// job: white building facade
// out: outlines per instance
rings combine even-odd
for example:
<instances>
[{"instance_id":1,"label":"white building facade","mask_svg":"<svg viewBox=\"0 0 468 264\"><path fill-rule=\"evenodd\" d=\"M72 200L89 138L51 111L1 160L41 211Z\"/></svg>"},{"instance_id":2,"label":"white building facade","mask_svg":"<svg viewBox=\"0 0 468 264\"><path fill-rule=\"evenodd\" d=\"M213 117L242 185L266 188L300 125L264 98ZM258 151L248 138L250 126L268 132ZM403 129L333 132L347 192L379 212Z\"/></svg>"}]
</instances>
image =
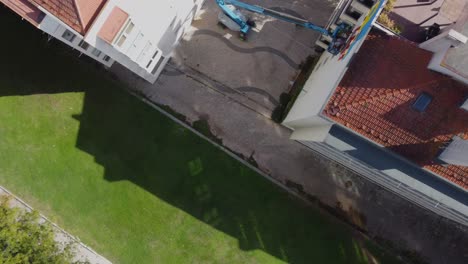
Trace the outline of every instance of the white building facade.
<instances>
[{"instance_id":1,"label":"white building facade","mask_svg":"<svg viewBox=\"0 0 468 264\"><path fill-rule=\"evenodd\" d=\"M167 0L142 0L138 1L124 0L0 0L0 1L47 34L108 67L117 62L149 82L154 83L169 59L174 48L205 0L179 0L175 1Z\"/></svg>"},{"instance_id":2,"label":"white building facade","mask_svg":"<svg viewBox=\"0 0 468 264\"><path fill-rule=\"evenodd\" d=\"M348 6L344 8L336 23L344 22L353 26L353 30L344 49L338 55L334 55L325 51L321 56L305 85L283 123L286 126L294 130L291 138L295 140L317 141L321 142L324 141L333 123L326 119L321 114L325 105L346 72L349 63L353 56L360 48L378 15L384 7L386 0L377 0L372 2L373 6L367 7L362 4L363 1L353 0ZM316 43L320 46L326 48L330 41L323 37ZM355 16L353 17L349 14L359 14L359 17ZM331 28L337 27L335 23Z\"/></svg>"}]
</instances>

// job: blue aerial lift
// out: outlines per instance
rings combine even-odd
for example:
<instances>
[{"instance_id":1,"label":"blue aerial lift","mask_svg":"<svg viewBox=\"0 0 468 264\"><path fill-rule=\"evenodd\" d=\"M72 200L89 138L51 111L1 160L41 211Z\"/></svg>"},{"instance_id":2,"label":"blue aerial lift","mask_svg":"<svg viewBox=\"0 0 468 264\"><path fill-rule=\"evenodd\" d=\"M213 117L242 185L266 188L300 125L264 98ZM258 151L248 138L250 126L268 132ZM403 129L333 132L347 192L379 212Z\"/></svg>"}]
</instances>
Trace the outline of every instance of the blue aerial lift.
<instances>
[{"instance_id":1,"label":"blue aerial lift","mask_svg":"<svg viewBox=\"0 0 468 264\"><path fill-rule=\"evenodd\" d=\"M241 39L245 40L249 31L255 26L255 23L247 18L244 14L240 12L239 8L247 10L256 13L272 17L304 27L319 32L324 35L332 37L332 41L328 47L327 51L335 55L339 53L344 46L351 30L351 26L344 23L339 24L334 31L329 31L306 20L285 13L270 9L265 8L255 5L248 4L237 0L215 0L223 12L218 17L219 22L225 27L235 31L239 31Z\"/></svg>"}]
</instances>

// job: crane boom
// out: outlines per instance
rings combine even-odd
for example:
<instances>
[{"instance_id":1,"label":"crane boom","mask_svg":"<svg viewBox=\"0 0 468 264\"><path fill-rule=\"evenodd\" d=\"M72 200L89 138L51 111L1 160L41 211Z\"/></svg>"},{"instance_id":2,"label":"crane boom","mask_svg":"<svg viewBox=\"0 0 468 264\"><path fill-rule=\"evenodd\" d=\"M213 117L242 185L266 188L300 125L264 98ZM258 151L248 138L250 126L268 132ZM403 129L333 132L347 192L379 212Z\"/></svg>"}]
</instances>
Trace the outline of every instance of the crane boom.
<instances>
[{"instance_id":1,"label":"crane boom","mask_svg":"<svg viewBox=\"0 0 468 264\"><path fill-rule=\"evenodd\" d=\"M323 35L331 37L332 40L328 47L327 51L334 55L338 54L343 48L349 36L351 26L343 22L337 25L336 29L332 32L322 27L318 26L307 20L282 12L262 7L261 6L248 4L238 0L216 0L217 4L224 11L218 18L222 25L234 30L240 31L240 37L244 40L251 27L252 23L236 8L244 9L256 13L272 17L310 29L319 32Z\"/></svg>"},{"instance_id":2,"label":"crane boom","mask_svg":"<svg viewBox=\"0 0 468 264\"><path fill-rule=\"evenodd\" d=\"M241 27L241 32L245 34L250 30L250 26L231 9L227 6L230 5L250 11L256 13L272 17L291 23L302 26L309 29L317 31L324 35L331 36L332 34L327 30L321 27L316 25L311 22L301 18L293 16L289 14L255 5L248 4L237 0L216 0L217 3L224 12Z\"/></svg>"}]
</instances>

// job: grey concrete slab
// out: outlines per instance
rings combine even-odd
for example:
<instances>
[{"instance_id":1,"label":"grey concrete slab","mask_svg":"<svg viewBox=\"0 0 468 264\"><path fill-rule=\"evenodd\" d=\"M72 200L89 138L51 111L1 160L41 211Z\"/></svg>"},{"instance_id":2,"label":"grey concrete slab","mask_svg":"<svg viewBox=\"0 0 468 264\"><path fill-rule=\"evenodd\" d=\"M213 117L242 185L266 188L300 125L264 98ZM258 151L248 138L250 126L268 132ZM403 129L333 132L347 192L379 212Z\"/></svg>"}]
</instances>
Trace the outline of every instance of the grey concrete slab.
<instances>
[{"instance_id":1,"label":"grey concrete slab","mask_svg":"<svg viewBox=\"0 0 468 264\"><path fill-rule=\"evenodd\" d=\"M459 13L452 10L458 10L463 9L463 5L466 0L430 0L426 1L414 0L397 0L393 10L390 16L397 24L402 26L403 28L401 35L410 40L416 42L422 42L424 39L425 30L434 23L438 23L443 28L450 25L458 19Z\"/></svg>"},{"instance_id":2,"label":"grey concrete slab","mask_svg":"<svg viewBox=\"0 0 468 264\"><path fill-rule=\"evenodd\" d=\"M444 64L450 67L451 70L468 79L468 43L465 44L461 45L456 48L449 49L444 59ZM464 35L468 37L468 20L460 22L465 24L457 25L457 30ZM468 12L468 0L465 7L464 12Z\"/></svg>"},{"instance_id":3,"label":"grey concrete slab","mask_svg":"<svg viewBox=\"0 0 468 264\"><path fill-rule=\"evenodd\" d=\"M270 111L277 106L281 93L288 91L298 72L299 64L309 56L314 54L314 42L320 36L317 32L303 28L299 28L292 24L244 11L256 21L257 27L249 34L247 42L240 40L237 33L220 28L217 23L217 17L220 10L214 0L207 0L204 5L199 15L175 52L173 62L178 65L193 69L249 98ZM316 1L299 0L295 1L263 0L246 0L246 2L276 9L308 19L320 25L325 25L334 9L334 6L338 0Z\"/></svg>"}]
</instances>

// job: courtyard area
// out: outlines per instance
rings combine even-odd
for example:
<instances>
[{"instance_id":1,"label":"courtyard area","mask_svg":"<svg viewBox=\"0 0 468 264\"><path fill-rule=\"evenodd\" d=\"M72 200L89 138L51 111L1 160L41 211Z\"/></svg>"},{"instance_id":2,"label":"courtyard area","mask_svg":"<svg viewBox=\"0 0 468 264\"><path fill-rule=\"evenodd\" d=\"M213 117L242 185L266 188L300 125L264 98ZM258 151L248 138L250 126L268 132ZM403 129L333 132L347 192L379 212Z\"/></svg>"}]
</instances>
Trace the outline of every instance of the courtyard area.
<instances>
[{"instance_id":1,"label":"courtyard area","mask_svg":"<svg viewBox=\"0 0 468 264\"><path fill-rule=\"evenodd\" d=\"M238 33L228 29L224 29L218 25L218 15L221 11L215 0L206 0L200 12L176 49L172 63L185 72L190 74L197 73L205 76L215 89L229 97L246 105L267 116L280 104L280 97L282 93L288 93L302 66L309 56L315 56L315 42L320 36L319 32L302 27L277 19L242 10L245 15L255 22L255 26L249 33L245 41L241 40ZM257 5L307 20L318 26L325 27L339 0L320 1L300 0L293 1L271 0L244 0L247 4Z\"/></svg>"},{"instance_id":2,"label":"courtyard area","mask_svg":"<svg viewBox=\"0 0 468 264\"><path fill-rule=\"evenodd\" d=\"M0 70L0 183L98 252L115 263L268 263L284 261L294 263L393 263L397 261L368 240L337 220L315 208L306 206L225 153L129 94L102 69L78 58L77 54L55 41L48 42L45 36L1 7L0 21L9 40L0 43L2 53Z\"/></svg>"}]
</instances>

